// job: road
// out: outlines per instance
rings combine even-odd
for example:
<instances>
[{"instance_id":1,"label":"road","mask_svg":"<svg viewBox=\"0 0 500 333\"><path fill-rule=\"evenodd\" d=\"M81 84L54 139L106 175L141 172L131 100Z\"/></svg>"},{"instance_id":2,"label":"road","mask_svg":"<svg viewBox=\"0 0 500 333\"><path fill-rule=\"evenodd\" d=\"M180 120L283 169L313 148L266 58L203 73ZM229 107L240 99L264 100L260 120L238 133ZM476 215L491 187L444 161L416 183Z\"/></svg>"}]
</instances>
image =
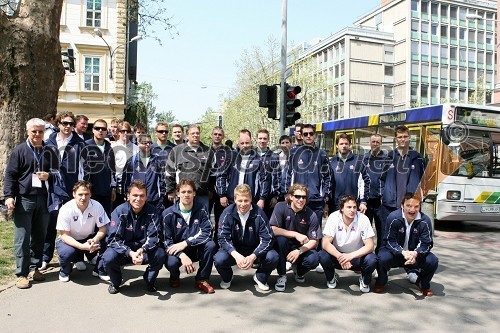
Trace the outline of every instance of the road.
<instances>
[{"instance_id":1,"label":"road","mask_svg":"<svg viewBox=\"0 0 500 333\"><path fill-rule=\"evenodd\" d=\"M73 273L68 284L57 281L58 270L55 266L49 269L46 282L35 283L31 289L23 290L10 286L0 288L0 323L3 332L67 332L144 332L148 331L199 332L353 332L365 331L473 332L500 331L500 323L497 312L500 307L500 285L498 264L500 260L500 225L464 223L460 230L437 226L434 251L440 261L439 269L431 284L435 296L424 298L406 279L402 269L391 270L387 288L384 294L360 294L357 274L339 271L340 278L337 289L330 290L326 287L324 275L313 272L307 273L305 285L294 282L292 273L288 274L287 290L282 293L257 291L252 280L252 272L242 272L237 269L231 290L222 290L217 286L221 278L213 271L212 282L216 288L216 293L211 295L202 294L194 288L194 276L181 275L181 288L174 291L168 287L168 272L163 268L158 281L159 293L147 294L143 288L141 267L125 267L126 280L120 294L108 295L106 284L90 276L91 271ZM276 272L271 277L271 286L276 280Z\"/></svg>"}]
</instances>

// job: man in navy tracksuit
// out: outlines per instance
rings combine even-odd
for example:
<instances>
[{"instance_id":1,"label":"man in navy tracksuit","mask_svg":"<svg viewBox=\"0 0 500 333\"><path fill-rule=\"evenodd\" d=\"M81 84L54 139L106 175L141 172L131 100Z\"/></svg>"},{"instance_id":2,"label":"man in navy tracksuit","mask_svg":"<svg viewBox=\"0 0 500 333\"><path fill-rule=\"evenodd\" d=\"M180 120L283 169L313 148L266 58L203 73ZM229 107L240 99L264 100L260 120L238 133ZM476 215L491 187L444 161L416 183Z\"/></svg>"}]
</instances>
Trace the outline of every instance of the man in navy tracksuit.
<instances>
[{"instance_id":1,"label":"man in navy tracksuit","mask_svg":"<svg viewBox=\"0 0 500 333\"><path fill-rule=\"evenodd\" d=\"M405 194L402 200L401 209L392 212L387 219L388 229L388 233L385 246L381 247L378 254L379 260L377 269L378 277L375 284L375 292L382 292L388 280L388 271L394 267L403 267L408 270L419 271L416 281L417 286L421 289L424 296L432 296L432 291L430 288L430 282L438 267L438 258L431 251L433 244L431 225L429 217L420 212L420 200L411 192Z\"/></svg>"},{"instance_id":2,"label":"man in navy tracksuit","mask_svg":"<svg viewBox=\"0 0 500 333\"><path fill-rule=\"evenodd\" d=\"M151 148L152 143L150 135L142 134L139 137L137 142L140 150L139 154L132 156L127 162L123 171L121 182L121 187L126 194L130 185L136 179L142 180L146 184L147 190L147 201L159 209L163 210L163 199L166 193L164 178L164 169L161 164L161 157L158 155L151 155L150 146Z\"/></svg>"},{"instance_id":3,"label":"man in navy tracksuit","mask_svg":"<svg viewBox=\"0 0 500 333\"><path fill-rule=\"evenodd\" d=\"M374 221L377 237L377 242L375 251L377 254L382 242L383 237L382 228L382 219L387 217L381 215L381 199L383 190L380 177L388 165L388 156L385 152L381 150L382 140L382 136L379 134L373 134L370 138L370 144L371 150L363 156L363 160L362 173L365 173L369 179L369 187L368 196L366 199L367 207L365 214L368 218L370 222Z\"/></svg>"},{"instance_id":4,"label":"man in navy tracksuit","mask_svg":"<svg viewBox=\"0 0 500 333\"><path fill-rule=\"evenodd\" d=\"M269 219L271 215L280 195L280 174L279 155L268 148L269 137L269 133L267 129L260 129L257 134L257 153L261 156L261 160L264 165L264 169L269 180L267 193L269 193L265 201L264 211Z\"/></svg>"},{"instance_id":5,"label":"man in navy tracksuit","mask_svg":"<svg viewBox=\"0 0 500 333\"><path fill-rule=\"evenodd\" d=\"M174 146L176 145L171 142L168 139L169 128L167 123L159 122L155 128L155 133L157 140L151 147L151 155L158 155L159 157L161 169L163 174L165 172L169 154ZM162 200L165 208L171 207L172 203L165 195Z\"/></svg>"},{"instance_id":6,"label":"man in navy tracksuit","mask_svg":"<svg viewBox=\"0 0 500 333\"><path fill-rule=\"evenodd\" d=\"M238 145L240 149L239 153L233 153L230 164L226 171L218 175L216 179L216 189L217 193L220 197L220 202L223 207L227 207L234 202L233 192L237 185L244 183L250 185L252 200L263 210L266 198L270 195L269 191L271 178L270 175L265 172L264 165L261 160L260 156L252 146L251 133L247 130L240 130Z\"/></svg>"},{"instance_id":7,"label":"man in navy tracksuit","mask_svg":"<svg viewBox=\"0 0 500 333\"><path fill-rule=\"evenodd\" d=\"M411 138L409 129L405 126L397 126L395 133L397 148L393 151L389 152L388 157L388 166L385 166L386 170L381 177L381 187L383 188L381 213L382 223L382 231L386 234L388 230L384 224L387 220L387 216L393 211L399 208L405 193L410 192L416 192L425 170L425 161L421 154L414 150L410 149L410 142Z\"/></svg>"},{"instance_id":8,"label":"man in navy tracksuit","mask_svg":"<svg viewBox=\"0 0 500 333\"><path fill-rule=\"evenodd\" d=\"M60 161L60 177L55 177L54 180L53 188L50 192L51 198L51 203L49 207L50 219L45 241L44 248L43 260L41 269L46 269L48 263L52 260L55 248L56 229L58 210L61 206L72 198L72 191L75 183L79 180L84 180L84 156L83 151L86 143L74 132L75 118L71 112L64 112L57 115L57 121L60 131L51 134L46 142L47 146L51 146L58 150Z\"/></svg>"},{"instance_id":9,"label":"man in navy tracksuit","mask_svg":"<svg viewBox=\"0 0 500 333\"><path fill-rule=\"evenodd\" d=\"M337 154L330 159L330 166L332 173L330 191L331 196L329 202L329 211L332 213L338 209L339 198L344 195L351 195L355 197L359 204L359 209L363 214L366 210L366 199L368 195L369 185L369 179L367 175L362 172L362 159L351 152L351 139L344 132L336 138Z\"/></svg>"},{"instance_id":10,"label":"man in navy tracksuit","mask_svg":"<svg viewBox=\"0 0 500 333\"><path fill-rule=\"evenodd\" d=\"M136 265L149 264L143 276L149 292L156 292L155 282L159 272L165 262L166 256L165 250L159 246L159 215L156 207L146 202L146 185L140 180L135 180L128 189L128 201L117 207L112 213L111 221L108 226L107 243L108 247L102 257L105 270L108 274L110 279L109 293L114 294L118 293L122 279L121 266L132 263Z\"/></svg>"},{"instance_id":11,"label":"man in navy tracksuit","mask_svg":"<svg viewBox=\"0 0 500 333\"><path fill-rule=\"evenodd\" d=\"M276 251L272 249L273 244L273 234L266 215L261 208L252 203L251 190L247 184L240 184L235 188L234 193L235 203L226 208L221 217L218 233L218 240L220 247L214 258L214 264L222 279L220 284L221 288L226 289L230 287L233 277L233 271L231 267L236 264L240 269L246 270L251 269L254 263L258 264L258 268L253 278L259 289L265 291L270 290L267 281L272 271L277 267L279 256Z\"/></svg>"},{"instance_id":12,"label":"man in navy tracksuit","mask_svg":"<svg viewBox=\"0 0 500 333\"><path fill-rule=\"evenodd\" d=\"M303 140L303 145L293 147L289 154L288 161L283 172L281 182L281 194L288 193L290 188L293 184L298 183L305 185L308 189L308 195L307 206L315 212L318 218L318 221L322 221L324 204L330 192L331 174L327 153L314 145L314 140L316 136L314 127L310 124L304 124L301 129Z\"/></svg>"},{"instance_id":13,"label":"man in navy tracksuit","mask_svg":"<svg viewBox=\"0 0 500 333\"><path fill-rule=\"evenodd\" d=\"M86 145L84 149L85 162L84 166L85 170L85 180L92 184L92 199L96 200L102 205L109 217L111 216L111 208L112 202L116 197L115 155L110 143L105 139L107 131L107 125L106 121L99 119L94 122L92 129L94 134L92 139L85 141Z\"/></svg>"},{"instance_id":14,"label":"man in navy tracksuit","mask_svg":"<svg viewBox=\"0 0 500 333\"><path fill-rule=\"evenodd\" d=\"M214 289L209 283L213 262L213 257L216 251L216 245L211 239L212 228L209 215L205 206L195 201L196 187L193 181L189 179L181 179L177 187L177 193L179 200L163 212L161 225L164 246L168 255L165 264L170 273L170 278L169 283L172 288L177 288L180 284L180 266L183 265L188 274L194 273L195 268L192 261L199 261L199 268L195 278L195 286L199 289L207 293L214 293Z\"/></svg>"}]
</instances>

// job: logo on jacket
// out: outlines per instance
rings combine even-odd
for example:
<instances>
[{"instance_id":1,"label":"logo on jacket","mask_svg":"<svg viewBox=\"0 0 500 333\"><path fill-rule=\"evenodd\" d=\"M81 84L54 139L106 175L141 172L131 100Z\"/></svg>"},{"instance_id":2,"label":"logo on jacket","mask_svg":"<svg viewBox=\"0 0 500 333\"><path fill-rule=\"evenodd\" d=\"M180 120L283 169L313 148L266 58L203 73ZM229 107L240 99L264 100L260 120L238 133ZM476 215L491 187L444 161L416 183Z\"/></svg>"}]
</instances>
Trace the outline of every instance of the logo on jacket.
<instances>
[{"instance_id":1,"label":"logo on jacket","mask_svg":"<svg viewBox=\"0 0 500 333\"><path fill-rule=\"evenodd\" d=\"M343 229L342 225L339 225L338 227L338 231L342 231Z\"/></svg>"},{"instance_id":2,"label":"logo on jacket","mask_svg":"<svg viewBox=\"0 0 500 333\"><path fill-rule=\"evenodd\" d=\"M414 234L418 234L418 230L415 228L413 231Z\"/></svg>"},{"instance_id":3,"label":"logo on jacket","mask_svg":"<svg viewBox=\"0 0 500 333\"><path fill-rule=\"evenodd\" d=\"M192 222L195 224L199 224L199 220L197 219L196 219Z\"/></svg>"},{"instance_id":4,"label":"logo on jacket","mask_svg":"<svg viewBox=\"0 0 500 333\"><path fill-rule=\"evenodd\" d=\"M78 220L78 216L73 216L73 220L76 222Z\"/></svg>"},{"instance_id":5,"label":"logo on jacket","mask_svg":"<svg viewBox=\"0 0 500 333\"><path fill-rule=\"evenodd\" d=\"M299 166L301 164L303 164L303 160L301 159L300 158L298 162Z\"/></svg>"},{"instance_id":6,"label":"logo on jacket","mask_svg":"<svg viewBox=\"0 0 500 333\"><path fill-rule=\"evenodd\" d=\"M127 226L126 230L129 231L133 231L133 227L134 226L130 225L128 226Z\"/></svg>"},{"instance_id":7,"label":"logo on jacket","mask_svg":"<svg viewBox=\"0 0 500 333\"><path fill-rule=\"evenodd\" d=\"M298 222L301 224L305 224L307 223L303 220L305 219L302 219Z\"/></svg>"},{"instance_id":8,"label":"logo on jacket","mask_svg":"<svg viewBox=\"0 0 500 333\"><path fill-rule=\"evenodd\" d=\"M405 233L405 227L404 229L403 227L399 229L399 233L403 233L401 234Z\"/></svg>"},{"instance_id":9,"label":"logo on jacket","mask_svg":"<svg viewBox=\"0 0 500 333\"><path fill-rule=\"evenodd\" d=\"M116 223L115 221L111 221L110 224L111 227L113 227L117 224Z\"/></svg>"},{"instance_id":10,"label":"logo on jacket","mask_svg":"<svg viewBox=\"0 0 500 333\"><path fill-rule=\"evenodd\" d=\"M102 223L103 221L102 217L103 216L99 217L98 221L100 222L98 223Z\"/></svg>"},{"instance_id":11,"label":"logo on jacket","mask_svg":"<svg viewBox=\"0 0 500 333\"><path fill-rule=\"evenodd\" d=\"M317 238L317 234L316 231L312 231L311 234L313 239L316 239Z\"/></svg>"},{"instance_id":12,"label":"logo on jacket","mask_svg":"<svg viewBox=\"0 0 500 333\"><path fill-rule=\"evenodd\" d=\"M290 221L291 220L291 216L286 216L286 221Z\"/></svg>"},{"instance_id":13,"label":"logo on jacket","mask_svg":"<svg viewBox=\"0 0 500 333\"><path fill-rule=\"evenodd\" d=\"M176 228L179 229L183 228L181 227L183 226L179 223L181 222L177 222Z\"/></svg>"},{"instance_id":14,"label":"logo on jacket","mask_svg":"<svg viewBox=\"0 0 500 333\"><path fill-rule=\"evenodd\" d=\"M415 169L415 165L411 165L411 169L414 170Z\"/></svg>"},{"instance_id":15,"label":"logo on jacket","mask_svg":"<svg viewBox=\"0 0 500 333\"><path fill-rule=\"evenodd\" d=\"M353 170L354 169L354 165L350 165L350 169Z\"/></svg>"},{"instance_id":16,"label":"logo on jacket","mask_svg":"<svg viewBox=\"0 0 500 333\"><path fill-rule=\"evenodd\" d=\"M93 216L89 211L88 216L88 218L92 218Z\"/></svg>"},{"instance_id":17,"label":"logo on jacket","mask_svg":"<svg viewBox=\"0 0 500 333\"><path fill-rule=\"evenodd\" d=\"M361 231L360 234L362 238L365 236L365 232L363 231Z\"/></svg>"},{"instance_id":18,"label":"logo on jacket","mask_svg":"<svg viewBox=\"0 0 500 333\"><path fill-rule=\"evenodd\" d=\"M253 232L253 227L250 226L249 228L249 232Z\"/></svg>"},{"instance_id":19,"label":"logo on jacket","mask_svg":"<svg viewBox=\"0 0 500 333\"><path fill-rule=\"evenodd\" d=\"M141 225L141 230L144 230L145 228L144 224L142 227Z\"/></svg>"}]
</instances>

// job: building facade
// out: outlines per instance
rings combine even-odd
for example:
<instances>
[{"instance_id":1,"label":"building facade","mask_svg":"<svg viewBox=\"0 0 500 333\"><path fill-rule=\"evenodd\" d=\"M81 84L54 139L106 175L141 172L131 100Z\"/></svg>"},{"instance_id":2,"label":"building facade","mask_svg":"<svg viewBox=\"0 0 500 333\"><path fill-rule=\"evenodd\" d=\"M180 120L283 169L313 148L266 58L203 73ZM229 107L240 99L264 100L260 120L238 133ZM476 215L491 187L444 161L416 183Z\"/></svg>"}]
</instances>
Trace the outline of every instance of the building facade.
<instances>
[{"instance_id":1,"label":"building facade","mask_svg":"<svg viewBox=\"0 0 500 333\"><path fill-rule=\"evenodd\" d=\"M75 73L66 72L64 83L60 88L58 100L58 111L72 111L75 115L82 114L88 116L91 122L100 118L109 121L113 118L123 118L126 101L126 93L131 81L135 81L135 63L127 65L131 50L136 59L136 45L132 50L128 47L135 43L127 43L137 32L131 32L127 17L126 0L65 0L61 17L61 28L60 41L62 51L73 49L75 59ZM96 33L95 29L99 29L102 34L102 38Z\"/></svg>"},{"instance_id":2,"label":"building facade","mask_svg":"<svg viewBox=\"0 0 500 333\"><path fill-rule=\"evenodd\" d=\"M486 103L491 103L495 84L496 23L497 2L482 0L386 0L377 8L356 21L353 28L347 28L303 50L299 59L311 57L315 60L318 72L328 82L324 91L315 91L311 103L303 117L305 121L315 122L397 110L422 105L438 104L446 101Z\"/></svg>"}]
</instances>

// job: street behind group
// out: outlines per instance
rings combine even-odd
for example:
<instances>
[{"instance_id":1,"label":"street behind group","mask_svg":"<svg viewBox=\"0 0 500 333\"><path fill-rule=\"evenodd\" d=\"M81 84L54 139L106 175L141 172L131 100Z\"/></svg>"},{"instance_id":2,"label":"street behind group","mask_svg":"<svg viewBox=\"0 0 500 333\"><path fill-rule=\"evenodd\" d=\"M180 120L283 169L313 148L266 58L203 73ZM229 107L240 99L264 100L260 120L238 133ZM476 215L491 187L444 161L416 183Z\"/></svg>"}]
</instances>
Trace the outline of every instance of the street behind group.
<instances>
[{"instance_id":1,"label":"street behind group","mask_svg":"<svg viewBox=\"0 0 500 333\"><path fill-rule=\"evenodd\" d=\"M108 293L119 293L123 283L122 270L125 265L146 265L143 277L147 292L155 293L159 289L173 291L181 285L181 268L188 274L195 274L195 288L209 294L216 292L211 277L213 265L220 276L218 280L220 289L231 289L235 268L254 271L253 282L261 291L268 291L271 273L275 270L274 289L279 292L285 291L288 277L292 275L297 283L305 283L309 271L324 273L326 286L332 290L341 282L335 270L349 270L359 273L359 291L383 293L390 268L404 267L409 283L415 283L425 296L432 296L431 280L438 267L438 259L433 253L432 226L429 217L420 211L422 196L419 186L425 170L425 158L410 147L409 129L400 125L394 132L395 150L382 151L382 136L375 134L370 137L370 151L362 155L353 154L351 138L343 133L335 138L336 153L331 157L316 145L316 129L312 124L296 124L293 139L285 135L279 138L280 150L274 151L269 148L270 133L265 129L258 130L254 142L250 131L241 129L234 149L231 140L225 140L224 129L217 126L212 129L210 145L200 142L200 127L157 123L152 137L145 126L115 119L109 124L102 118L93 122L91 135L87 137L88 119L85 115L74 116L70 111L56 115L48 114L44 119L32 118L26 124L27 139L12 150L5 172L4 201L9 210L13 210L17 287L21 289L31 288L32 281L45 281L44 273L58 249L59 281L77 280L73 272L87 270L85 259L93 266L92 275L108 283ZM164 266L169 272L169 286L156 285L157 276ZM322 227L323 216L329 217Z\"/></svg>"}]
</instances>

